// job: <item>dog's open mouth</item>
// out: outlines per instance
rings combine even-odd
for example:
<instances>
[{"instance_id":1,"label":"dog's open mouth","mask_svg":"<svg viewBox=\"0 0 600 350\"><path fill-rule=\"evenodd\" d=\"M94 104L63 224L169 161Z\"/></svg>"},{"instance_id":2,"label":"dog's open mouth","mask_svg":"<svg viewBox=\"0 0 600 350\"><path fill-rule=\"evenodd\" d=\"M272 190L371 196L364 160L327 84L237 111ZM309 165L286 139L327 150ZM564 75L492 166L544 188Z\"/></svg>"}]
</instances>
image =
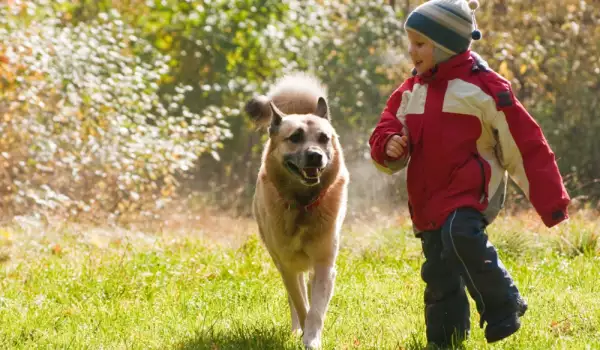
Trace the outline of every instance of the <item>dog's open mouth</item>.
<instances>
[{"instance_id":1,"label":"dog's open mouth","mask_svg":"<svg viewBox=\"0 0 600 350\"><path fill-rule=\"evenodd\" d=\"M313 167L307 167L301 168L293 163L288 161L286 164L287 168L293 173L300 177L303 182L308 185L315 185L319 183L321 174L322 174L323 168Z\"/></svg>"}]
</instances>

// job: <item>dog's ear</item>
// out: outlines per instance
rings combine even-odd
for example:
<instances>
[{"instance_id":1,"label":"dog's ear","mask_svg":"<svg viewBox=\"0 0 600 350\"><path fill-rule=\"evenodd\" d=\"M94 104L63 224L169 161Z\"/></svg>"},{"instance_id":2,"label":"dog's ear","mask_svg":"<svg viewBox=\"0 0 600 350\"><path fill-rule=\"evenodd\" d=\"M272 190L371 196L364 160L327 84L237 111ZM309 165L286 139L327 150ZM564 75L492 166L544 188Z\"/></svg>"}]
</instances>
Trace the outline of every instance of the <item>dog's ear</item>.
<instances>
[{"instance_id":1,"label":"dog's ear","mask_svg":"<svg viewBox=\"0 0 600 350\"><path fill-rule=\"evenodd\" d=\"M319 97L315 114L316 115L320 117L325 119L330 120L329 112L329 108L327 102L323 97Z\"/></svg>"},{"instance_id":2,"label":"dog's ear","mask_svg":"<svg viewBox=\"0 0 600 350\"><path fill-rule=\"evenodd\" d=\"M270 104L271 110L272 111L271 124L269 128L269 134L273 134L276 133L280 126L282 122L283 117L285 117L285 114L277 108L273 102L271 100Z\"/></svg>"}]
</instances>

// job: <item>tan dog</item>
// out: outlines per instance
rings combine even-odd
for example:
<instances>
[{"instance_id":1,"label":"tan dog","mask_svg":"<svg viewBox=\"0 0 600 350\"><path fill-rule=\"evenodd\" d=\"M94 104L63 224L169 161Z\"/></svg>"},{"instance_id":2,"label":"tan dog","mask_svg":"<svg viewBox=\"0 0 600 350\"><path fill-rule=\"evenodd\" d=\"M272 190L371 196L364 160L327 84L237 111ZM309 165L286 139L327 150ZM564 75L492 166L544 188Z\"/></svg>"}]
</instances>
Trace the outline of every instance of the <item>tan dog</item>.
<instances>
[{"instance_id":1,"label":"tan dog","mask_svg":"<svg viewBox=\"0 0 600 350\"><path fill-rule=\"evenodd\" d=\"M336 274L335 262L338 252L341 227L346 214L347 189L349 176L336 132L330 122L325 88L314 78L304 74L296 73L283 78L274 85L266 96L255 97L247 103L246 110L260 126L269 125L269 139L265 144L253 202L253 212L258 224L260 235L282 278L287 292L291 312L292 332L303 333L303 343L308 348L320 348L325 315L333 293ZM312 272L307 287L304 272Z\"/></svg>"}]
</instances>

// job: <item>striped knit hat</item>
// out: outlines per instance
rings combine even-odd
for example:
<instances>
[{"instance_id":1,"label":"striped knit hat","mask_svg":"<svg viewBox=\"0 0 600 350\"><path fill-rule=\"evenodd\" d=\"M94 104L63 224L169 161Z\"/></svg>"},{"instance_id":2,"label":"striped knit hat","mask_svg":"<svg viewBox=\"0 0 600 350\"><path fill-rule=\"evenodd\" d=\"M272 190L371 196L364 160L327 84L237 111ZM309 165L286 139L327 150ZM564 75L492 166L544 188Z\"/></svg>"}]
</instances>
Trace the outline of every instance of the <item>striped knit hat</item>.
<instances>
[{"instance_id":1,"label":"striped knit hat","mask_svg":"<svg viewBox=\"0 0 600 350\"><path fill-rule=\"evenodd\" d=\"M471 43L471 39L478 40L481 38L481 33L476 27L474 11L478 8L479 4L477 0L431 0L419 6L410 13L405 23L405 29L409 29L415 31L431 40L440 48L447 53L453 55L460 53L468 49Z\"/></svg>"}]
</instances>

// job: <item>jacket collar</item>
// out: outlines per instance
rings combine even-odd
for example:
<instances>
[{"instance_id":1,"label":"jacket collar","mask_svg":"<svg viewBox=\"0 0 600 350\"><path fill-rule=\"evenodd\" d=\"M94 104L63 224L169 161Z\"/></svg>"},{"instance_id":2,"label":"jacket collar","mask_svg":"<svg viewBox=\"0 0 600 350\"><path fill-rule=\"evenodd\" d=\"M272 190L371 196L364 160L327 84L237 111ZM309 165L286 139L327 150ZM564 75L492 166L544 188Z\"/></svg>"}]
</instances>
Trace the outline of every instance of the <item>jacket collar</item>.
<instances>
[{"instance_id":1,"label":"jacket collar","mask_svg":"<svg viewBox=\"0 0 600 350\"><path fill-rule=\"evenodd\" d=\"M463 75L470 71L474 71L477 67L484 67L485 62L475 53L469 50L456 55L445 61L438 64L429 71L422 74L416 74L416 71L413 71L417 82L429 83L435 81L443 81L458 77Z\"/></svg>"}]
</instances>

